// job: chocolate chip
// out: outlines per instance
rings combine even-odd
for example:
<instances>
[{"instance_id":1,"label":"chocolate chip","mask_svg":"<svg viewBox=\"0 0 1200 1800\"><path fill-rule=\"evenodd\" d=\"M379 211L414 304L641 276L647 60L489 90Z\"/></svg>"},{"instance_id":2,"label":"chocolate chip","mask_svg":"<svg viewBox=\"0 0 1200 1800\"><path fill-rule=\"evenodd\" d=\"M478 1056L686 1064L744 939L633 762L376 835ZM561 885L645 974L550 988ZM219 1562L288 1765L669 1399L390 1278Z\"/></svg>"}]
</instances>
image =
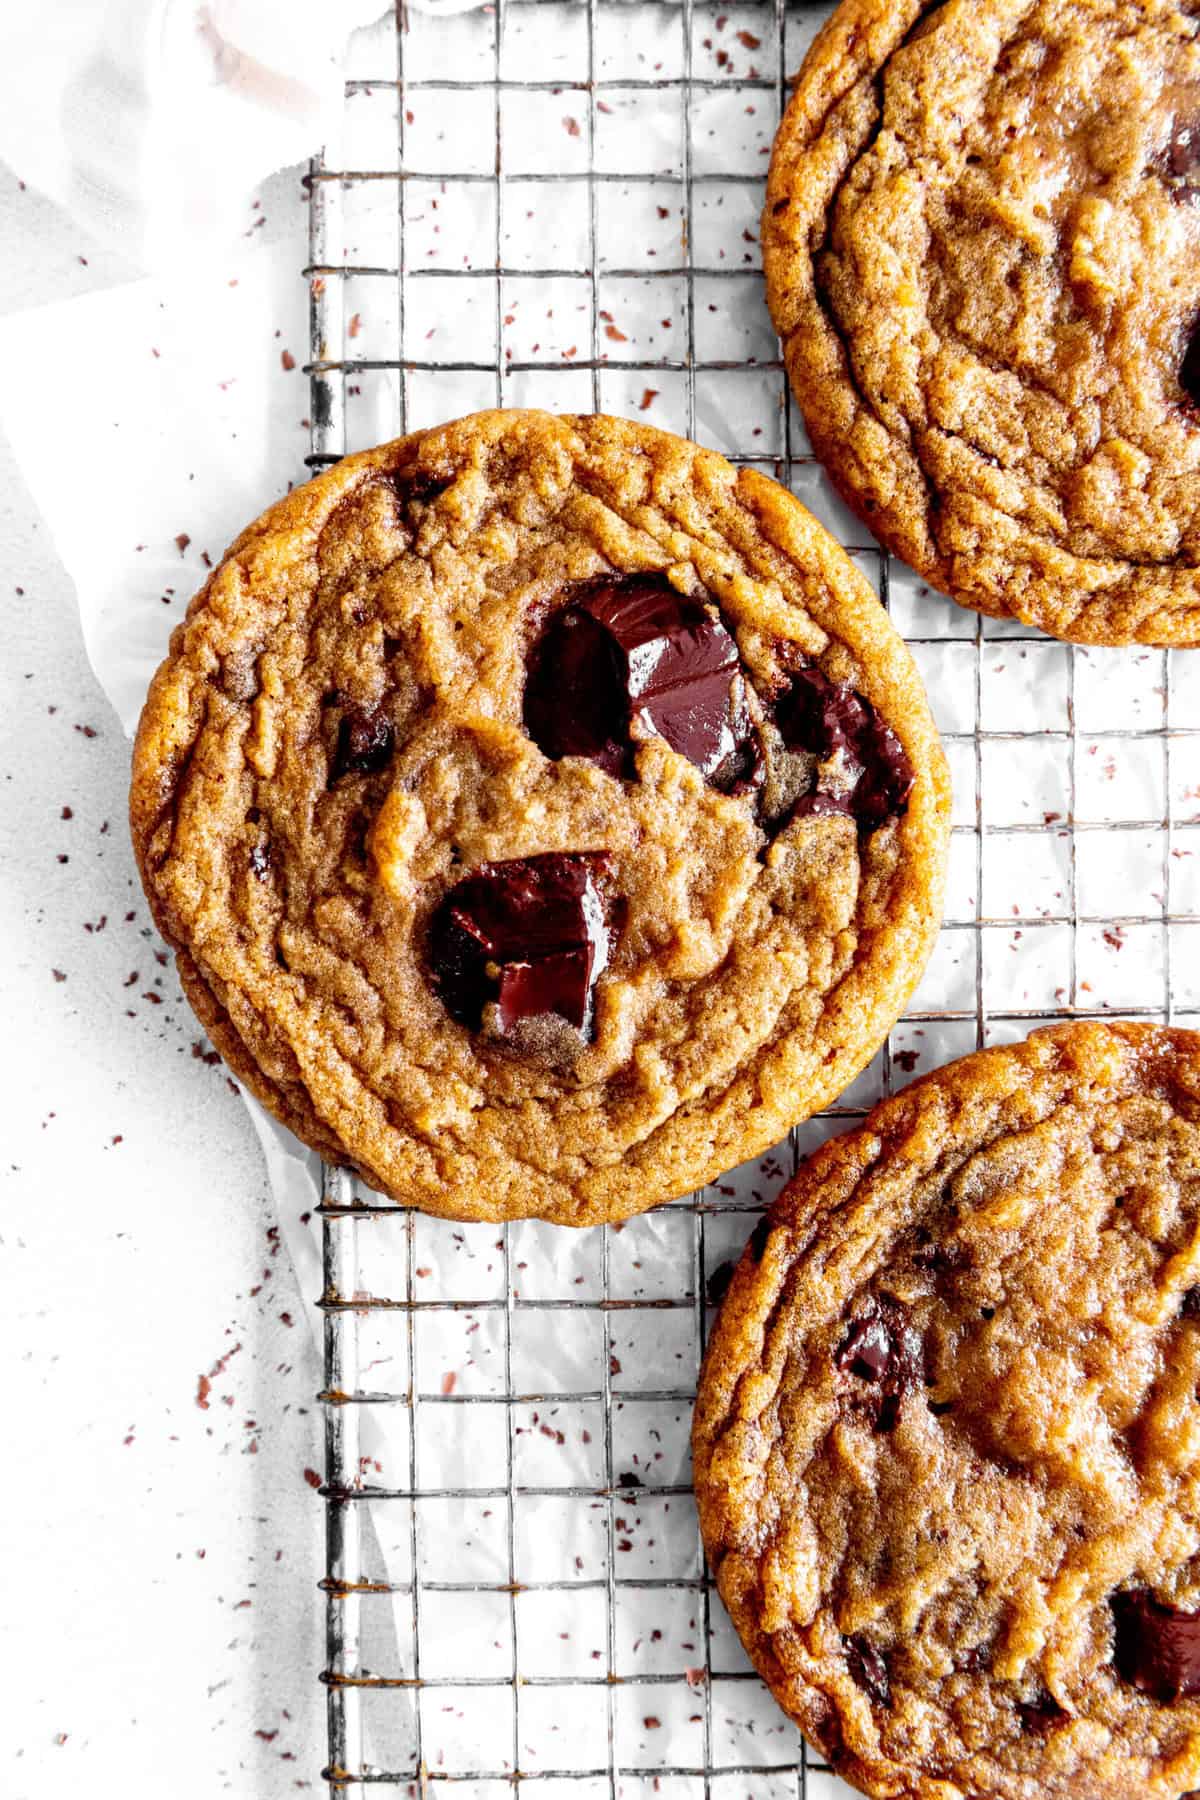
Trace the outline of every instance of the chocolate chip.
<instances>
[{"instance_id":1,"label":"chocolate chip","mask_svg":"<svg viewBox=\"0 0 1200 1800\"><path fill-rule=\"evenodd\" d=\"M383 712L363 713L362 707L352 706L342 715L329 781L337 781L348 774L376 774L387 762L392 751L392 723Z\"/></svg>"},{"instance_id":2,"label":"chocolate chip","mask_svg":"<svg viewBox=\"0 0 1200 1800\"><path fill-rule=\"evenodd\" d=\"M350 773L374 773L384 767L390 758L393 744L393 727L387 716L378 710L369 713L352 707L345 712L340 722L330 779L331 783Z\"/></svg>"},{"instance_id":3,"label":"chocolate chip","mask_svg":"<svg viewBox=\"0 0 1200 1800\"><path fill-rule=\"evenodd\" d=\"M436 911L431 928L431 957L435 983L451 1016L474 1029L479 1027L485 1007L494 1002L499 1033L510 1033L520 1020L554 1014L585 1034L591 1027L593 986L608 960L611 933L597 879L608 865L602 854L553 853L483 865L451 888Z\"/></svg>"},{"instance_id":4,"label":"chocolate chip","mask_svg":"<svg viewBox=\"0 0 1200 1800\"><path fill-rule=\"evenodd\" d=\"M876 1704L886 1707L890 1705L890 1676L881 1651L860 1633L844 1638L847 1666L854 1680Z\"/></svg>"},{"instance_id":5,"label":"chocolate chip","mask_svg":"<svg viewBox=\"0 0 1200 1800\"><path fill-rule=\"evenodd\" d=\"M531 654L524 698L524 722L535 742L549 757L584 756L616 776L631 777L634 768L632 726L659 736L696 766L711 784L725 791L760 778L762 752L745 702L744 685L736 644L719 618L697 602L681 596L660 576L601 583L554 615Z\"/></svg>"},{"instance_id":6,"label":"chocolate chip","mask_svg":"<svg viewBox=\"0 0 1200 1800\"><path fill-rule=\"evenodd\" d=\"M718 1265L709 1275L706 1285L706 1293L709 1304L718 1307L724 1299L730 1286L736 1266L735 1261L729 1260Z\"/></svg>"},{"instance_id":7,"label":"chocolate chip","mask_svg":"<svg viewBox=\"0 0 1200 1800\"><path fill-rule=\"evenodd\" d=\"M1016 1711L1024 1730L1031 1733L1043 1733L1071 1716L1046 1689L1042 1689L1032 1701L1017 1702Z\"/></svg>"},{"instance_id":8,"label":"chocolate chip","mask_svg":"<svg viewBox=\"0 0 1200 1800\"><path fill-rule=\"evenodd\" d=\"M786 745L815 755L822 765L815 790L795 803L794 816L844 813L857 819L861 828L869 831L905 811L914 780L911 764L898 738L866 698L844 683L834 682L814 665L794 671L789 687L775 703L775 716Z\"/></svg>"},{"instance_id":9,"label":"chocolate chip","mask_svg":"<svg viewBox=\"0 0 1200 1800\"><path fill-rule=\"evenodd\" d=\"M922 1338L909 1322L905 1308L889 1294L877 1297L868 1296L833 1357L838 1368L864 1384L868 1392L860 1398L872 1414L875 1430L889 1433L895 1426L905 1394L924 1382Z\"/></svg>"},{"instance_id":10,"label":"chocolate chip","mask_svg":"<svg viewBox=\"0 0 1200 1800\"><path fill-rule=\"evenodd\" d=\"M644 1485L640 1477L634 1471L628 1471L619 1475L616 1486L623 1488L640 1488Z\"/></svg>"},{"instance_id":11,"label":"chocolate chip","mask_svg":"<svg viewBox=\"0 0 1200 1800\"><path fill-rule=\"evenodd\" d=\"M1176 120L1166 152L1165 182L1177 203L1194 203L1200 196L1200 117L1184 120Z\"/></svg>"},{"instance_id":12,"label":"chocolate chip","mask_svg":"<svg viewBox=\"0 0 1200 1800\"><path fill-rule=\"evenodd\" d=\"M764 1214L757 1222L749 1240L749 1250L755 1262L761 1262L771 1230L771 1220L769 1214Z\"/></svg>"},{"instance_id":13,"label":"chocolate chip","mask_svg":"<svg viewBox=\"0 0 1200 1800\"><path fill-rule=\"evenodd\" d=\"M1185 1318L1192 1319L1200 1318L1200 1287L1193 1287L1186 1291L1183 1296L1180 1307L1180 1316Z\"/></svg>"},{"instance_id":14,"label":"chocolate chip","mask_svg":"<svg viewBox=\"0 0 1200 1800\"><path fill-rule=\"evenodd\" d=\"M1147 1588L1113 1595L1110 1602L1114 1621L1114 1663L1123 1680L1165 1704L1200 1693L1200 1611L1189 1611L1158 1602Z\"/></svg>"}]
</instances>

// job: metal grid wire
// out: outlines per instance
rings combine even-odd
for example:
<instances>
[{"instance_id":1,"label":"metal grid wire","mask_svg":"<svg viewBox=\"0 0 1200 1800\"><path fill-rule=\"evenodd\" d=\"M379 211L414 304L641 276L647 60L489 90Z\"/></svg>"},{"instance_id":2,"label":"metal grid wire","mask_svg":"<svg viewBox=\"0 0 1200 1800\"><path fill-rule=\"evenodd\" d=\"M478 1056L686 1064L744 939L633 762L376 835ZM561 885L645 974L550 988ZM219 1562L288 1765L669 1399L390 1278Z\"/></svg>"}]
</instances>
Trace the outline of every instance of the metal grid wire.
<instances>
[{"instance_id":1,"label":"metal grid wire","mask_svg":"<svg viewBox=\"0 0 1200 1800\"><path fill-rule=\"evenodd\" d=\"M338 170L315 162L311 175L312 467L369 442L491 403L634 411L766 468L822 516L871 576L922 666L949 753L957 792L948 917L929 975L878 1059L831 1110L750 1169L648 1218L579 1235L536 1226L458 1228L370 1201L344 1171L328 1173L322 1210L325 1266L328 1780L331 1793L374 1782L487 1796L534 1783L542 1800L645 1795L831 1799L844 1790L775 1711L736 1645L699 1559L685 1448L697 1361L723 1268L800 1155L915 1071L1051 1019L1112 1014L1196 1023L1200 1015L1200 668L1160 651L1085 652L964 613L922 588L838 506L811 456L772 341L737 334L763 312L755 226L767 153L787 82L825 9L670 0L504 0L454 20L399 8L384 70L377 37L346 101L369 121ZM435 221L466 206L467 250L448 254ZM528 344L518 313L546 328Z\"/></svg>"}]
</instances>

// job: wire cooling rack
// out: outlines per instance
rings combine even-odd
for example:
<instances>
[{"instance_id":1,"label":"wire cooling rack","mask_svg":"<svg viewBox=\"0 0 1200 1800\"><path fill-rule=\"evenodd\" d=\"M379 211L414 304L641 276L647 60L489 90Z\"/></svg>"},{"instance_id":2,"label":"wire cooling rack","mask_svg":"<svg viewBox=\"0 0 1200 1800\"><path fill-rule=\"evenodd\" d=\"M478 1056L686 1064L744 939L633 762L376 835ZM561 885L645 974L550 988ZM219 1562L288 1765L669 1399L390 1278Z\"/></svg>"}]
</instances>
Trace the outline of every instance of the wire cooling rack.
<instances>
[{"instance_id":1,"label":"wire cooling rack","mask_svg":"<svg viewBox=\"0 0 1200 1800\"><path fill-rule=\"evenodd\" d=\"M313 166L311 187L312 467L407 430L494 403L627 413L697 438L788 483L858 559L921 663L952 766L956 795L947 923L913 1006L872 1065L829 1112L714 1188L621 1227L576 1234L536 1225L462 1228L372 1202L344 1172L328 1174L324 1199L326 1410L328 1783L331 1793L382 1782L425 1794L437 1784L487 1800L529 1783L543 1800L647 1796L827 1800L850 1792L812 1757L751 1672L704 1572L688 1484L687 1433L705 1322L754 1220L806 1151L913 1074L1051 1019L1108 1014L1200 1022L1200 656L1077 650L958 610L885 555L831 493L792 406L762 297L756 215L784 89L825 9L621 0L503 0L457 17L399 8L394 29L361 37L347 91L344 167Z\"/></svg>"}]
</instances>

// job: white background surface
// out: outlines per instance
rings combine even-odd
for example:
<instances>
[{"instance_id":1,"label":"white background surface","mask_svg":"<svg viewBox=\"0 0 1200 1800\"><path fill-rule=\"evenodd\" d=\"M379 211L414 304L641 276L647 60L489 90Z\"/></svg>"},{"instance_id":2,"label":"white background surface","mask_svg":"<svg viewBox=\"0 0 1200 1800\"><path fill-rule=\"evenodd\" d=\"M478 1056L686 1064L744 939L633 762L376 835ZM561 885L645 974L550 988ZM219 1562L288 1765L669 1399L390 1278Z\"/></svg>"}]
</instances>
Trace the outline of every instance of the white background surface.
<instances>
[{"instance_id":1,"label":"white background surface","mask_svg":"<svg viewBox=\"0 0 1200 1800\"><path fill-rule=\"evenodd\" d=\"M150 931L124 826L129 748L84 659L73 594L6 444L0 439L0 580L5 626L0 666L0 939L0 1096L4 1129L0 1194L0 1356L8 1376L2 1497L4 1600L0 1631L0 1794L7 1800L166 1795L185 1800L223 1793L268 1800L318 1786L323 1724L319 1599L320 1503L303 1472L321 1466L316 1369L291 1273L273 1250L266 1175L249 1119L221 1069L193 1056L200 1034ZM0 314L111 283L128 272L44 201L0 170ZM302 268L306 217L295 173L264 188L265 235L291 241L291 266ZM72 458L70 418L88 397L61 393L46 369L46 404L62 413L63 482L87 482L88 468ZM306 295L300 274L279 323L304 361ZM306 447L307 382L296 369L297 464ZM228 1356L202 1410L198 1380Z\"/></svg>"},{"instance_id":2,"label":"white background surface","mask_svg":"<svg viewBox=\"0 0 1200 1800\"><path fill-rule=\"evenodd\" d=\"M0 440L0 584L8 627L0 663L2 1085L0 1356L10 1371L3 1494L4 1604L0 1625L0 1800L230 1794L267 1800L317 1786L325 1726L319 1691L321 1508L304 1472L321 1468L316 1365L293 1279L275 1247L266 1175L247 1114L205 1049L146 919L124 825L129 746L86 666L72 592L7 446ZM1062 825L1076 768L1075 815L1096 827L1175 816L1169 883L1172 936L1181 1022L1195 1023L1200 1002L1200 738L1177 739L1168 769L1158 738L1130 746L1106 733L1160 726L1165 661L1157 652L1071 653L1053 643L1017 643L939 600L893 567L892 612L917 649L955 772L957 802L947 928L915 1006L967 1015L945 1025L902 1023L892 1038L899 1070L916 1072L975 1046L976 954L987 1011L1049 1016L1063 1004L1070 951L1070 835ZM523 130L528 98L506 110L506 262L587 263L587 207L520 190L519 173L585 156L578 94ZM0 314L116 282L129 272L0 170ZM696 190L696 257L715 262L732 246L747 269L725 288L698 283L697 346L711 358L774 355L753 266L757 185ZM279 250L278 314L264 340L244 344L245 366L295 355L295 458L281 457L281 480L298 473L307 445L305 208L295 171L265 185L249 249ZM591 378L569 365L585 293L505 278L503 348L563 365L507 382L510 402L589 406ZM1137 834L1094 829L1077 835L1079 912L1155 913L1165 900L1161 828ZM1081 1005L1158 1005L1167 937L1156 922L1113 935L1100 919L1076 937ZM664 313L681 322L684 288L601 275L599 300L623 328L598 382L601 405L635 413L648 377L620 360L656 354ZM412 189L406 230L410 270L491 254L487 187L427 182ZM780 451L782 378L767 370L697 380L697 436L731 451ZM598 217L600 267L676 251L682 193L632 181L603 195ZM442 336L485 365L497 354L492 299L468 306L463 287L413 276L408 283L407 354L438 354ZM492 98L481 89L478 133L449 129L443 101L415 100L406 155L416 169L492 167ZM722 96L701 97L693 152L758 173L771 138L774 94L709 115ZM517 8L501 58L507 73L584 75L583 40L535 32L546 12ZM393 358L399 331L392 278L349 277L345 297L355 356ZM638 94L638 134L624 130L611 157L679 169L677 94ZM368 183L345 194L346 261L390 263L397 217ZM396 152L395 105L385 88L351 105L350 166L373 167ZM491 401L489 373L458 383L441 374L410 377L407 399L413 425ZM396 383L389 370L355 379L346 398L351 448L395 429ZM70 421L88 410L88 392L65 392L46 368L46 404L62 422L62 483L87 484L89 460L73 448ZM493 65L482 18L453 28L455 71L486 86ZM602 12L601 75L640 73L616 8ZM987 826L1036 826L1026 836L987 835L976 866L974 728L1026 737L984 740L981 812ZM842 535L854 531L811 462L790 471L801 496ZM1195 726L1200 658L1175 657L1172 724ZM672 373L655 382L651 423L686 428L686 382ZM476 1689L460 1755L476 1767L485 1709ZM713 1261L734 1252L746 1232L736 1215L709 1236ZM697 71L715 77L717 65L703 5L696 15ZM844 1100L868 1106L881 1091L878 1058ZM478 1635L449 1644L447 1668L467 1673ZM625 1248L670 1226L662 1213L622 1237ZM831 1777L809 1777L809 1800L833 1800ZM989 1037L1020 1035L1025 1021L989 1022ZM1073 760L1063 735L1073 712L1082 739ZM180 575L180 599L193 586L195 544ZM768 1731L791 1730L762 1696ZM800 1134L805 1149L830 1128L825 1121ZM794 1787L756 1782L756 1800Z\"/></svg>"}]
</instances>

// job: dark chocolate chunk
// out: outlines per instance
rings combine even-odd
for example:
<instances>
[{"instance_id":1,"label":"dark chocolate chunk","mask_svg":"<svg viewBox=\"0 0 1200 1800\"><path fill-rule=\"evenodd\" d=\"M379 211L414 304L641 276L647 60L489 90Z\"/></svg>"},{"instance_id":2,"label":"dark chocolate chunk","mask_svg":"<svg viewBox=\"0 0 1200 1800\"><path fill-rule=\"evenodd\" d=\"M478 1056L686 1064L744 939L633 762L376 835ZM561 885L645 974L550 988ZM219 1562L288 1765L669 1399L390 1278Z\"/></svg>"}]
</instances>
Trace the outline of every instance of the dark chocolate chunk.
<instances>
[{"instance_id":1,"label":"dark chocolate chunk","mask_svg":"<svg viewBox=\"0 0 1200 1800\"><path fill-rule=\"evenodd\" d=\"M833 682L815 665L795 670L788 688L775 704L775 716L786 745L812 754L824 765L839 753L840 773L836 778L827 770L819 772L817 789L796 802L794 816L841 813L854 817L862 829L870 831L905 810L914 780L911 764L898 738L866 699L845 683Z\"/></svg>"},{"instance_id":2,"label":"dark chocolate chunk","mask_svg":"<svg viewBox=\"0 0 1200 1800\"><path fill-rule=\"evenodd\" d=\"M503 1032L510 1032L519 1020L552 1013L563 1017L581 1030L588 1017L594 950L591 945L583 945L545 955L534 960L506 962L500 965L497 999L499 1025Z\"/></svg>"},{"instance_id":3,"label":"dark chocolate chunk","mask_svg":"<svg viewBox=\"0 0 1200 1800\"><path fill-rule=\"evenodd\" d=\"M1195 1319L1200 1318L1200 1287L1193 1287L1184 1292L1180 1307L1180 1316L1189 1319Z\"/></svg>"},{"instance_id":4,"label":"dark chocolate chunk","mask_svg":"<svg viewBox=\"0 0 1200 1800\"><path fill-rule=\"evenodd\" d=\"M384 767L391 756L393 741L393 728L389 719L379 710L368 712L352 707L345 712L340 722L330 779L336 781L348 773L373 773Z\"/></svg>"},{"instance_id":5,"label":"dark chocolate chunk","mask_svg":"<svg viewBox=\"0 0 1200 1800\"><path fill-rule=\"evenodd\" d=\"M1114 1663L1123 1680L1165 1704L1200 1693L1200 1611L1189 1611L1158 1602L1147 1588L1113 1595L1110 1602L1114 1621Z\"/></svg>"},{"instance_id":6,"label":"dark chocolate chunk","mask_svg":"<svg viewBox=\"0 0 1200 1800\"><path fill-rule=\"evenodd\" d=\"M886 1707L890 1705L890 1678L886 1662L880 1650L861 1634L845 1637L847 1666L854 1680L876 1704Z\"/></svg>"},{"instance_id":7,"label":"dark chocolate chunk","mask_svg":"<svg viewBox=\"0 0 1200 1800\"><path fill-rule=\"evenodd\" d=\"M600 584L554 615L531 655L524 697L525 725L543 752L554 759L572 755L587 757L614 775L629 776L633 770L632 725L659 736L696 766L711 784L725 791L761 778L761 747L747 708L737 646L722 622L699 603L682 597L661 577L639 577Z\"/></svg>"},{"instance_id":8,"label":"dark chocolate chunk","mask_svg":"<svg viewBox=\"0 0 1200 1800\"><path fill-rule=\"evenodd\" d=\"M1193 406L1200 410L1200 318L1192 322L1180 366L1179 379L1183 391Z\"/></svg>"},{"instance_id":9,"label":"dark chocolate chunk","mask_svg":"<svg viewBox=\"0 0 1200 1800\"><path fill-rule=\"evenodd\" d=\"M568 756L585 756L613 775L624 775L633 768L628 736L628 713L615 646L607 632L584 608L571 606L555 615L531 657L524 695L524 724L543 753L555 760Z\"/></svg>"},{"instance_id":10,"label":"dark chocolate chunk","mask_svg":"<svg viewBox=\"0 0 1200 1800\"><path fill-rule=\"evenodd\" d=\"M838 1368L866 1385L865 1401L877 1431L888 1432L894 1428L905 1394L923 1383L923 1347L920 1335L911 1325L904 1307L890 1295L868 1296L833 1357Z\"/></svg>"},{"instance_id":11,"label":"dark chocolate chunk","mask_svg":"<svg viewBox=\"0 0 1200 1800\"><path fill-rule=\"evenodd\" d=\"M619 1475L616 1486L623 1488L641 1488L644 1484L636 1472L628 1471Z\"/></svg>"},{"instance_id":12,"label":"dark chocolate chunk","mask_svg":"<svg viewBox=\"0 0 1200 1800\"><path fill-rule=\"evenodd\" d=\"M484 1008L495 1001L497 1029L507 1035L520 1020L554 1013L582 1032L590 1030L594 984L607 962L611 936L604 901L596 882L608 862L602 854L553 853L483 865L450 889L433 916L430 945L435 984L452 1016L472 1028L479 1028Z\"/></svg>"},{"instance_id":13,"label":"dark chocolate chunk","mask_svg":"<svg viewBox=\"0 0 1200 1800\"><path fill-rule=\"evenodd\" d=\"M1165 181L1174 199L1180 203L1193 203L1200 199L1200 116L1184 120L1176 120L1166 152Z\"/></svg>"}]
</instances>

